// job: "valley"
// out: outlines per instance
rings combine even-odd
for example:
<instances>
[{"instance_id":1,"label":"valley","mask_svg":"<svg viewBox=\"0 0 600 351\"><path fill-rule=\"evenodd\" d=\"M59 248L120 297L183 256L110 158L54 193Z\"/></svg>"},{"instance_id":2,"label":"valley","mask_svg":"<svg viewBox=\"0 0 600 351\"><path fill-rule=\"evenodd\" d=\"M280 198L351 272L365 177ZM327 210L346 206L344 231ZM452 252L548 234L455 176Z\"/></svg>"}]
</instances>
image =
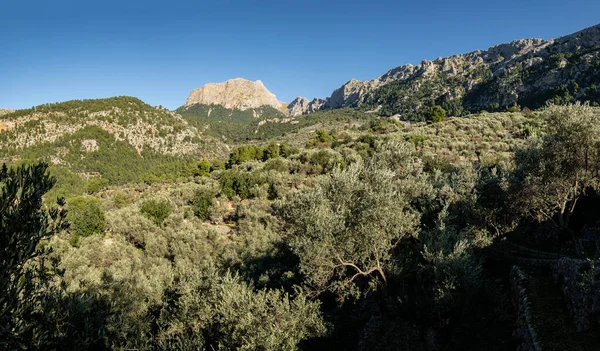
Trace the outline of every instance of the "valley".
<instances>
[{"instance_id":1,"label":"valley","mask_svg":"<svg viewBox=\"0 0 600 351\"><path fill-rule=\"evenodd\" d=\"M260 82L238 78L193 89L181 107L171 110L128 96L49 103L22 110L0 109L0 287L0 348L44 350L505 350L563 350L572 347L596 347L599 310L598 246L600 235L597 215L600 162L600 31L600 24L554 40L524 39L478 51L394 68L372 81L350 80L326 98L299 98L284 104Z\"/></svg>"}]
</instances>

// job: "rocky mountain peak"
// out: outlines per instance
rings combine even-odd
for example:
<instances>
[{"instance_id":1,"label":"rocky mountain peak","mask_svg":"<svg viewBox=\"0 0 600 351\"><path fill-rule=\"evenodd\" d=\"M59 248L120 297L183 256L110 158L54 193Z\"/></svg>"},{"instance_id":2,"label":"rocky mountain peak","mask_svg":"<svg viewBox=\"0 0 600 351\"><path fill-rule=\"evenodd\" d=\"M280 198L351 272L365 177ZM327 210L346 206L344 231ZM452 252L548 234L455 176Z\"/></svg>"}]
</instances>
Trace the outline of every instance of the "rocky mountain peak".
<instances>
[{"instance_id":1,"label":"rocky mountain peak","mask_svg":"<svg viewBox=\"0 0 600 351\"><path fill-rule=\"evenodd\" d=\"M297 97L288 105L287 109L290 116L296 116L303 115L315 112L320 110L323 106L327 100L315 98L311 101L303 97Z\"/></svg>"},{"instance_id":2,"label":"rocky mountain peak","mask_svg":"<svg viewBox=\"0 0 600 351\"><path fill-rule=\"evenodd\" d=\"M190 106L195 104L212 105L220 105L228 109L235 109L244 110L256 108L263 106L271 106L279 110L285 109L287 104L278 101L275 95L268 90L260 80L252 81L241 78L237 78L220 83L209 83L191 92L184 106Z\"/></svg>"}]
</instances>

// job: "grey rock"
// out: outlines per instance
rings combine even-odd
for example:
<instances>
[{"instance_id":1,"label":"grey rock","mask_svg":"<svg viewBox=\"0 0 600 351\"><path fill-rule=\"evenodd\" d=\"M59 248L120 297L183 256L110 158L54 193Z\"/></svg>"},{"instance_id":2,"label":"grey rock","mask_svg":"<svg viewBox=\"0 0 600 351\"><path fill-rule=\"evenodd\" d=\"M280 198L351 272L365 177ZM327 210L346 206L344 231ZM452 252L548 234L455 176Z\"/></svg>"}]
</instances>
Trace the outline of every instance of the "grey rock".
<instances>
[{"instance_id":1,"label":"grey rock","mask_svg":"<svg viewBox=\"0 0 600 351\"><path fill-rule=\"evenodd\" d=\"M322 108L327 109L359 106L369 101L373 91L392 82L401 82L406 83L404 99L416 94L425 86L432 94L426 99L436 99L445 95L453 99L460 99L494 77L504 81L491 91L484 91L473 103L477 108L496 103L504 107L515 103L520 97L568 84L581 75L595 62L600 61L600 24L573 34L551 40L535 39L522 39L494 46L486 50L478 50L464 54L450 56L432 61L424 60L418 65L408 64L394 68L373 80L361 81L353 79L336 89L326 101ZM554 69L547 69L552 57L562 53L582 54L582 58L568 64L566 60L558 61ZM519 80L523 71L530 68L537 73L529 82ZM440 77L455 77L462 84L453 86L439 82ZM418 110L419 105L410 107ZM308 109L302 108L303 113Z\"/></svg>"},{"instance_id":2,"label":"grey rock","mask_svg":"<svg viewBox=\"0 0 600 351\"><path fill-rule=\"evenodd\" d=\"M315 112L321 110L327 100L316 98L309 102L309 100L303 97L297 97L288 105L287 109L290 116L297 116L304 115Z\"/></svg>"}]
</instances>

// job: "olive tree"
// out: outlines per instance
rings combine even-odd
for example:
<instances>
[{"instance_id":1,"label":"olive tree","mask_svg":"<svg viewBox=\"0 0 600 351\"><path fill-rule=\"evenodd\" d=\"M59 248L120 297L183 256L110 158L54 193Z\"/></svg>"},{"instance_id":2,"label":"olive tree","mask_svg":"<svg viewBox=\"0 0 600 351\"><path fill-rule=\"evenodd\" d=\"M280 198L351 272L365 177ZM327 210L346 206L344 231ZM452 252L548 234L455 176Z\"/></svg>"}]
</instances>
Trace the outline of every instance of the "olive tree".
<instances>
[{"instance_id":1,"label":"olive tree","mask_svg":"<svg viewBox=\"0 0 600 351\"><path fill-rule=\"evenodd\" d=\"M512 180L515 197L515 204L521 209L540 219L548 219L561 229L568 229L569 222L578 200L587 194L588 189L597 187L600 167L600 114L598 110L582 104L575 104L566 106L548 106L544 113L547 124L547 133L516 153L515 157L516 167Z\"/></svg>"},{"instance_id":2,"label":"olive tree","mask_svg":"<svg viewBox=\"0 0 600 351\"><path fill-rule=\"evenodd\" d=\"M353 164L345 170L337 170L323 178L315 188L298 193L277 208L277 213L284 221L292 250L299 256L301 269L311 290L317 293L327 290L338 293L340 297L358 297L362 293L387 285L387 270L393 259L392 251L403 238L416 235L419 217L410 205L415 182L415 163L406 144L394 143L383 148L376 157L363 164Z\"/></svg>"},{"instance_id":3,"label":"olive tree","mask_svg":"<svg viewBox=\"0 0 600 351\"><path fill-rule=\"evenodd\" d=\"M47 297L45 286L49 284L55 273L55 269L50 269L44 260L49 252L48 248L39 244L65 227L63 207L63 200L58 203L60 207L47 210L43 209L43 195L51 189L55 183L55 179L47 174L48 164L42 163L30 166L22 166L10 169L4 164L0 170L0 349L27 348L34 338L38 341L45 336L40 334L36 324L40 320L39 309Z\"/></svg>"},{"instance_id":4,"label":"olive tree","mask_svg":"<svg viewBox=\"0 0 600 351\"><path fill-rule=\"evenodd\" d=\"M180 348L183 344L189 349L232 350L297 350L299 342L310 338L324 336L326 328L321 315L318 302L310 301L301 295L293 297L279 290L256 290L251 286L241 281L238 276L229 273L221 274L210 266L185 273L174 288L173 295L176 300L171 302L174 306L165 311L158 322L161 328L157 339L160 347L166 349Z\"/></svg>"}]
</instances>

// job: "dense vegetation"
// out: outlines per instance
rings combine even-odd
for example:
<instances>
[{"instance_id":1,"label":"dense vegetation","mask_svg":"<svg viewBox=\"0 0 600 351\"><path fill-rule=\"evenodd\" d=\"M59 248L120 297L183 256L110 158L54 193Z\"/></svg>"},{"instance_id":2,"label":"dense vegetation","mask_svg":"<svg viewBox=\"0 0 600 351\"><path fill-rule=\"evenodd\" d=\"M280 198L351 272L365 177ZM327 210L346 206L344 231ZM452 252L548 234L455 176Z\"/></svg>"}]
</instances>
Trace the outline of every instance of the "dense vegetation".
<instances>
[{"instance_id":1,"label":"dense vegetation","mask_svg":"<svg viewBox=\"0 0 600 351\"><path fill-rule=\"evenodd\" d=\"M304 128L320 124L363 121L373 118L363 112L352 109L343 109L332 111L323 111L314 113L295 119L288 118L281 112L271 107L265 106L259 109L242 110L234 109L226 109L218 105L196 105L181 107L175 111L182 115L190 124L203 130L208 135L230 142L237 143L255 140L267 140L290 133L295 133Z\"/></svg>"},{"instance_id":2,"label":"dense vegetation","mask_svg":"<svg viewBox=\"0 0 600 351\"><path fill-rule=\"evenodd\" d=\"M535 112L484 113L460 118L440 118L442 109L430 109L436 123L403 123L349 110L324 112L301 118L294 132L267 142L232 146L227 160L171 157L135 152L91 127L56 141L67 154L68 165L50 167L38 161L44 151L26 147L19 164L0 170L0 233L1 247L0 338L5 349L272 350L329 350L515 349L520 342L512 333L517 314L511 305L507 274L512 262L497 259L507 242L560 251L571 257L579 256L579 238L599 235L594 217L585 216L597 198L600 153L599 110L584 105L550 106ZM101 147L97 151L80 153L78 139L90 138L90 132ZM583 287L590 289L592 278L582 275ZM81 172L99 173L86 180L76 175Z\"/></svg>"}]
</instances>

